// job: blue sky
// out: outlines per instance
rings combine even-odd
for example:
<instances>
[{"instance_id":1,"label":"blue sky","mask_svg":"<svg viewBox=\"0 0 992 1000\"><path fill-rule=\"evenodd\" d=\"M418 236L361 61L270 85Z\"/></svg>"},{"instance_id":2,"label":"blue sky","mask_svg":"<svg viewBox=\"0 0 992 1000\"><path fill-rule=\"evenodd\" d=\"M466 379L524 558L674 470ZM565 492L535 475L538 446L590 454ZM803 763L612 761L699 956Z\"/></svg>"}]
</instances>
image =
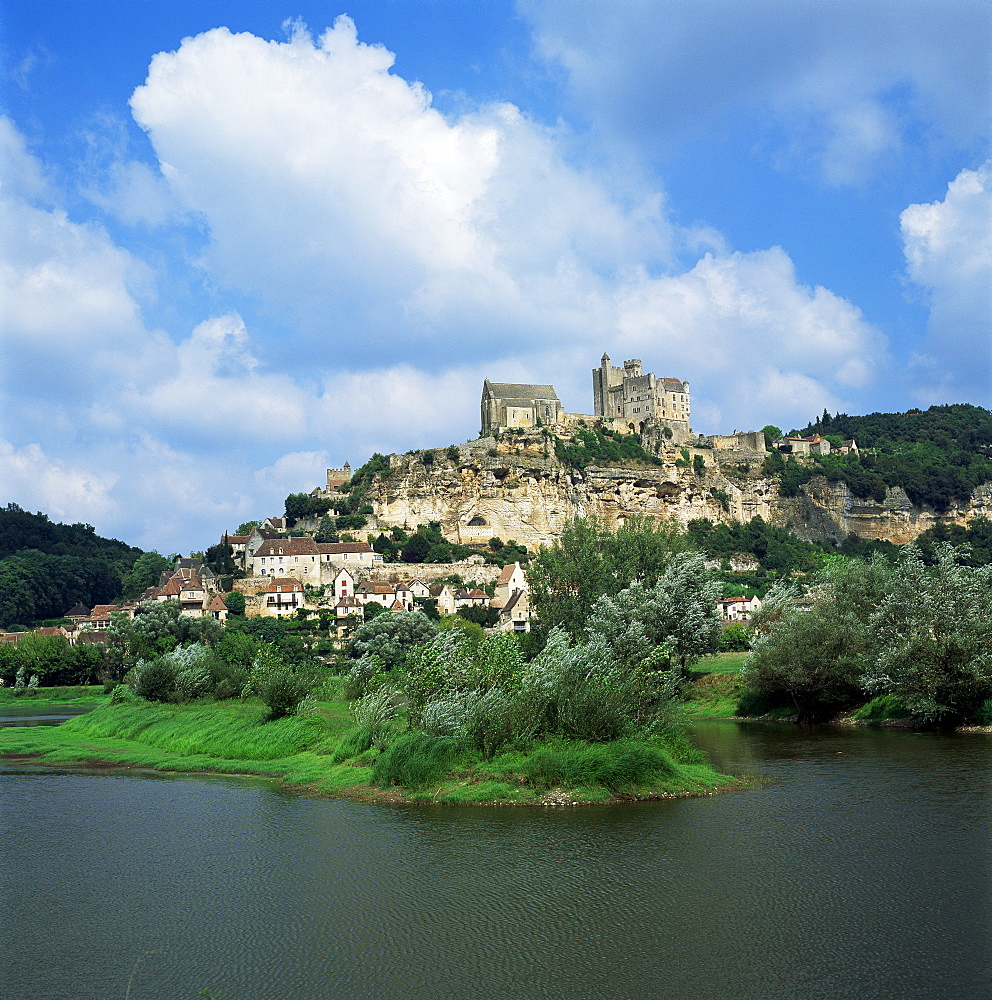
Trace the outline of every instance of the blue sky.
<instances>
[{"instance_id":1,"label":"blue sky","mask_svg":"<svg viewBox=\"0 0 992 1000\"><path fill-rule=\"evenodd\" d=\"M981 1L591 0L304 2L4 0L0 27L0 499L164 552L204 548L243 520L280 512L284 496L320 484L327 466L476 436L482 380L552 382L570 411L591 409L590 373L603 352L691 382L695 431L798 427L823 410L858 413L960 401L992 406L992 163L989 148L992 4Z\"/></svg>"}]
</instances>

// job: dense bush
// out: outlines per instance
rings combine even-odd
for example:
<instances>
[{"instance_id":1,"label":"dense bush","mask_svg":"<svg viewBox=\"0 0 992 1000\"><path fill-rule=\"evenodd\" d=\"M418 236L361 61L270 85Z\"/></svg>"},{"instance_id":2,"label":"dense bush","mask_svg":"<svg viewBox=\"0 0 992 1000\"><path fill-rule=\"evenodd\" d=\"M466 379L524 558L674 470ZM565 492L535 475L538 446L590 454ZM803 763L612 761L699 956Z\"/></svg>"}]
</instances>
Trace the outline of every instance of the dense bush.
<instances>
[{"instance_id":1,"label":"dense bush","mask_svg":"<svg viewBox=\"0 0 992 1000\"><path fill-rule=\"evenodd\" d=\"M413 731L403 736L381 754L374 764L372 782L385 787L399 785L410 788L418 788L430 783L440 781L448 770L458 754L458 744L453 740L430 735L424 732Z\"/></svg>"},{"instance_id":2,"label":"dense bush","mask_svg":"<svg viewBox=\"0 0 992 1000\"><path fill-rule=\"evenodd\" d=\"M312 696L318 687L319 679L316 669L308 663L288 664L282 660L274 649L268 647L259 650L250 673L246 691L258 696L269 709L269 719L273 720L299 713L304 705Z\"/></svg>"},{"instance_id":3,"label":"dense bush","mask_svg":"<svg viewBox=\"0 0 992 1000\"><path fill-rule=\"evenodd\" d=\"M906 547L896 565L877 557L869 562L845 561L817 574L805 600L797 607L792 590L781 589L771 594L752 623L757 636L743 674L750 693L771 707L790 703L803 721L826 718L869 697L891 695L903 702L914 719L928 725L952 726L976 717L984 701L992 695L992 567L962 566L959 553L946 543L936 543L934 565L927 565L916 547Z\"/></svg>"},{"instance_id":4,"label":"dense bush","mask_svg":"<svg viewBox=\"0 0 992 1000\"><path fill-rule=\"evenodd\" d=\"M663 749L633 740L620 740L608 745L574 743L541 747L529 756L524 766L524 772L529 782L540 787L568 786L575 787L602 785L616 793L673 777L677 770L670 756Z\"/></svg>"},{"instance_id":5,"label":"dense bush","mask_svg":"<svg viewBox=\"0 0 992 1000\"><path fill-rule=\"evenodd\" d=\"M636 434L620 434L597 424L593 429L581 428L576 431L570 444L555 438L555 452L561 462L575 468L584 468L590 465L631 464L641 464L662 465L661 459L645 451Z\"/></svg>"}]
</instances>

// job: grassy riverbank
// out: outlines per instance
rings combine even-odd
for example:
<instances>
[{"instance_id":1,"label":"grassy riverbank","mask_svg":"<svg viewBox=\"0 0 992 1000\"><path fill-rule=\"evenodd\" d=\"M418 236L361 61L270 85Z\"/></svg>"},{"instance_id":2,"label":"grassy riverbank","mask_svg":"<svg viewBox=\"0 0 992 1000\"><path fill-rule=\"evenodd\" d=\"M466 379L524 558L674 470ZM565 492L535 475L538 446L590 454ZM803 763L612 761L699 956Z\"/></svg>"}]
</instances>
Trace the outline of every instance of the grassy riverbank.
<instances>
[{"instance_id":1,"label":"grassy riverbank","mask_svg":"<svg viewBox=\"0 0 992 1000\"><path fill-rule=\"evenodd\" d=\"M607 744L587 744L580 741L552 741L484 759L460 749L455 742L410 732L394 736L383 751L369 745L368 733L354 727L346 702L320 702L314 715L265 721L265 708L258 703L233 701L184 705L138 704L106 705L57 727L13 728L0 731L0 754L30 757L47 763L63 765L96 764L177 772L208 772L269 776L312 793L389 802L431 802L457 804L562 804L670 797L710 793L735 782L713 771L701 753L679 737L666 741L625 740Z\"/></svg>"},{"instance_id":2,"label":"grassy riverbank","mask_svg":"<svg viewBox=\"0 0 992 1000\"><path fill-rule=\"evenodd\" d=\"M28 705L39 703L49 706L88 704L107 704L111 696L105 692L102 684L84 685L25 688L17 694L13 688L0 688L0 705Z\"/></svg>"}]
</instances>

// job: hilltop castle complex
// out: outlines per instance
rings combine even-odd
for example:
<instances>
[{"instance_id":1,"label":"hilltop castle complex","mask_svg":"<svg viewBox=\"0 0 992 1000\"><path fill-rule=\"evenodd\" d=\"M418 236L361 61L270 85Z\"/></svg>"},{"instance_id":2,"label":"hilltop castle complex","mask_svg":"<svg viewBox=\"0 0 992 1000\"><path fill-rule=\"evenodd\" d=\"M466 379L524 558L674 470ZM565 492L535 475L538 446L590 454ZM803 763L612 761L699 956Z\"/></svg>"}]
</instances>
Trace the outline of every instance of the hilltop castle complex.
<instances>
[{"instance_id":1,"label":"hilltop castle complex","mask_svg":"<svg viewBox=\"0 0 992 1000\"><path fill-rule=\"evenodd\" d=\"M599 368L592 370L593 392L593 414L565 413L553 385L540 385L493 383L485 379L481 405L482 437L500 429L519 428L524 429L606 419L630 431L642 431L649 422L661 423L689 435L690 405L689 383L675 378L658 378L653 374L643 374L641 359L626 360L622 369L612 365L608 355L604 354Z\"/></svg>"}]
</instances>

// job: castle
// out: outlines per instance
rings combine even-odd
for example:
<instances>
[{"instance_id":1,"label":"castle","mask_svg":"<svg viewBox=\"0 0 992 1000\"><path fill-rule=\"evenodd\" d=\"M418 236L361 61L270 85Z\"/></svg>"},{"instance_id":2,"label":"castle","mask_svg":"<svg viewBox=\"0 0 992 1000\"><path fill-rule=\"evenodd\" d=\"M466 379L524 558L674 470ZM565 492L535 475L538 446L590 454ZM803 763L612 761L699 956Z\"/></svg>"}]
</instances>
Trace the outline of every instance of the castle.
<instances>
[{"instance_id":1,"label":"castle","mask_svg":"<svg viewBox=\"0 0 992 1000\"><path fill-rule=\"evenodd\" d=\"M604 353L600 368L592 370L594 410L597 417L610 417L624 421L630 431L643 430L649 418L669 425L677 424L688 433L690 414L690 396L689 383L675 378L656 378L654 374L643 374L641 359L625 360L623 368L613 366L608 355Z\"/></svg>"},{"instance_id":2,"label":"castle","mask_svg":"<svg viewBox=\"0 0 992 1000\"><path fill-rule=\"evenodd\" d=\"M685 435L689 435L690 403L689 383L675 378L658 378L653 374L643 374L641 359L625 360L623 368L613 366L608 355L603 354L600 368L593 370L593 414L569 414L564 411L553 386L495 383L485 379L481 403L482 437L500 429L520 428L525 429L605 419L625 427L629 432L642 431L649 422L661 423Z\"/></svg>"}]
</instances>

